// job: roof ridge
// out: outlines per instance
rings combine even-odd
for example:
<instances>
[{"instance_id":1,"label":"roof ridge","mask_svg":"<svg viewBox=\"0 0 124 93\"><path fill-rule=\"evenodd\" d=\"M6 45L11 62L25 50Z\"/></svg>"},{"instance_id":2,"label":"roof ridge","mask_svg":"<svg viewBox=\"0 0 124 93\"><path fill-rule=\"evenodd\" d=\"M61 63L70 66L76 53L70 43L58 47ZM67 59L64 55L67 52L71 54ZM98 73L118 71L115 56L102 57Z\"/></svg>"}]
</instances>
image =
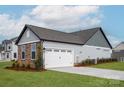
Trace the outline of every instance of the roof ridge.
<instances>
[{"instance_id":1,"label":"roof ridge","mask_svg":"<svg viewBox=\"0 0 124 93\"><path fill-rule=\"evenodd\" d=\"M114 49L121 45L122 44L124 44L124 41L123 41L119 43Z\"/></svg>"},{"instance_id":2,"label":"roof ridge","mask_svg":"<svg viewBox=\"0 0 124 93\"><path fill-rule=\"evenodd\" d=\"M30 27L31 26L40 28L52 31L60 32L63 33L67 34L69 33L58 30L49 28L41 27L39 26L26 24L26 26Z\"/></svg>"},{"instance_id":3,"label":"roof ridge","mask_svg":"<svg viewBox=\"0 0 124 93\"><path fill-rule=\"evenodd\" d=\"M96 29L101 29L103 27L93 27L95 28L84 29L72 32L69 33L72 33L79 32L91 30Z\"/></svg>"}]
</instances>

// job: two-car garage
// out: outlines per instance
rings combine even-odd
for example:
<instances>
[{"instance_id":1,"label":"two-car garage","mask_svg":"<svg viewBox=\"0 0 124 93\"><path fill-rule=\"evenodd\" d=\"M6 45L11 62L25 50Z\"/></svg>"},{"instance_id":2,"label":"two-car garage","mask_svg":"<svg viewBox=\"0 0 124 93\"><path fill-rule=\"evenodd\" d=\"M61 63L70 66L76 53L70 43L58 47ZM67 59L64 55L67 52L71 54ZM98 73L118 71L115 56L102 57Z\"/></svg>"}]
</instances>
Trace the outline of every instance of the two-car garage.
<instances>
[{"instance_id":1,"label":"two-car garage","mask_svg":"<svg viewBox=\"0 0 124 93\"><path fill-rule=\"evenodd\" d=\"M44 52L45 52L44 55L45 68L51 68L58 67L73 66L74 64L74 51L69 49L64 49L50 48L46 48Z\"/></svg>"}]
</instances>

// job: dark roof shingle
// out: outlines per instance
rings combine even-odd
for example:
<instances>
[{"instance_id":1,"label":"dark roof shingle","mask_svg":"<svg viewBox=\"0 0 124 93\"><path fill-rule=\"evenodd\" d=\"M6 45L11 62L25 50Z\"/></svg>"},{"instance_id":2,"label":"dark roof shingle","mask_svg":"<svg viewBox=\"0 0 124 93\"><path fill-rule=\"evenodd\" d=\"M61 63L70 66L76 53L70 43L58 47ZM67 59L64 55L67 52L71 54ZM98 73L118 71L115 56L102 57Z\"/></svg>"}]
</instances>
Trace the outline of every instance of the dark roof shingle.
<instances>
[{"instance_id":1,"label":"dark roof shingle","mask_svg":"<svg viewBox=\"0 0 124 93\"><path fill-rule=\"evenodd\" d=\"M31 30L36 34L37 34L40 39L54 41L64 42L78 44L83 44L78 36L76 36L72 34L67 33L54 30L43 28L30 25L27 25L27 27Z\"/></svg>"},{"instance_id":2,"label":"dark roof shingle","mask_svg":"<svg viewBox=\"0 0 124 93\"><path fill-rule=\"evenodd\" d=\"M77 31L78 32L73 32L70 34L76 35L80 37L82 43L84 44L97 32L100 28L101 27L96 27L98 28L94 28L85 30Z\"/></svg>"},{"instance_id":3,"label":"dark roof shingle","mask_svg":"<svg viewBox=\"0 0 124 93\"><path fill-rule=\"evenodd\" d=\"M24 26L23 30L18 38L16 42L17 45L24 32L26 28L28 28L41 40L51 41L58 42L68 43L75 44L83 45L84 44L98 31L99 31L103 30L101 29L101 27L92 28L92 29L83 30L75 32L69 33L58 31L50 29L48 29L36 26L30 25L25 25L25 28ZM106 39L110 46L111 48L111 45L107 39L104 33L103 32L103 31L102 32Z\"/></svg>"}]
</instances>

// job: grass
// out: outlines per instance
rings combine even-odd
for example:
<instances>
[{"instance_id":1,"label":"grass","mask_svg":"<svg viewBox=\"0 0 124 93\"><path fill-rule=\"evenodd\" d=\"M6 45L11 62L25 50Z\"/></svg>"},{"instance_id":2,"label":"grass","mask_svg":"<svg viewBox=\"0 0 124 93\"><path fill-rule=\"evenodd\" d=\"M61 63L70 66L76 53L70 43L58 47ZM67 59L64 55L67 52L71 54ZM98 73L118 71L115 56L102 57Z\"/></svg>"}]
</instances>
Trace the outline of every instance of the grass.
<instances>
[{"instance_id":1,"label":"grass","mask_svg":"<svg viewBox=\"0 0 124 93\"><path fill-rule=\"evenodd\" d=\"M72 74L59 72L53 71L36 72L30 72L18 71L8 70L3 68L6 67L6 66L11 64L11 62L3 62L1 63L0 64L0 87L82 87L80 86L87 87L111 87L109 86L114 87L120 87L118 86L124 87L124 81L116 80L107 79L99 78L88 76Z\"/></svg>"},{"instance_id":2,"label":"grass","mask_svg":"<svg viewBox=\"0 0 124 93\"><path fill-rule=\"evenodd\" d=\"M92 67L99 68L108 69L117 70L124 71L124 62L111 62L113 63L109 63L99 64L91 66Z\"/></svg>"}]
</instances>

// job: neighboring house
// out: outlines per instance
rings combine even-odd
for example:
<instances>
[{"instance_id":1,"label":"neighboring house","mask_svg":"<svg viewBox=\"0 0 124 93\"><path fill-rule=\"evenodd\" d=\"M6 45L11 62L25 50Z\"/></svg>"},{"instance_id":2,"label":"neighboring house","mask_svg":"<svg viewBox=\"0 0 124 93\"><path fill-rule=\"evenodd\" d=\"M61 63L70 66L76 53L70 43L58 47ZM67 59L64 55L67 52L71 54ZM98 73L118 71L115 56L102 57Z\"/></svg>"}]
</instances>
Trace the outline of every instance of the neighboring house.
<instances>
[{"instance_id":1,"label":"neighboring house","mask_svg":"<svg viewBox=\"0 0 124 93\"><path fill-rule=\"evenodd\" d=\"M2 60L1 55L1 51L3 50L2 45L1 43L0 45L0 60Z\"/></svg>"},{"instance_id":2,"label":"neighboring house","mask_svg":"<svg viewBox=\"0 0 124 93\"><path fill-rule=\"evenodd\" d=\"M84 30L76 32L68 33L58 31L50 29L48 29L31 25L25 25L25 26L22 31L18 38L16 43L18 46L18 62L24 63L28 63L35 64L33 63L34 61L32 60L36 60L37 56L37 52L39 52L37 48L37 46L40 44L42 46L41 51L43 54L43 64L45 68L59 67L68 66L73 66L75 62L76 63L83 61L81 60L89 59L106 58L110 58L111 56L112 51L112 47L104 33L101 27Z\"/></svg>"},{"instance_id":3,"label":"neighboring house","mask_svg":"<svg viewBox=\"0 0 124 93\"><path fill-rule=\"evenodd\" d=\"M118 61L124 62L124 42L122 42L114 48L112 54L112 58L114 58L118 59Z\"/></svg>"},{"instance_id":4,"label":"neighboring house","mask_svg":"<svg viewBox=\"0 0 124 93\"><path fill-rule=\"evenodd\" d=\"M9 61L12 60L17 60L18 55L17 51L18 53L18 48L16 44L15 46L15 43L17 39L17 37L13 38L9 40L6 40L2 41L2 47L1 56L1 60Z\"/></svg>"}]
</instances>

